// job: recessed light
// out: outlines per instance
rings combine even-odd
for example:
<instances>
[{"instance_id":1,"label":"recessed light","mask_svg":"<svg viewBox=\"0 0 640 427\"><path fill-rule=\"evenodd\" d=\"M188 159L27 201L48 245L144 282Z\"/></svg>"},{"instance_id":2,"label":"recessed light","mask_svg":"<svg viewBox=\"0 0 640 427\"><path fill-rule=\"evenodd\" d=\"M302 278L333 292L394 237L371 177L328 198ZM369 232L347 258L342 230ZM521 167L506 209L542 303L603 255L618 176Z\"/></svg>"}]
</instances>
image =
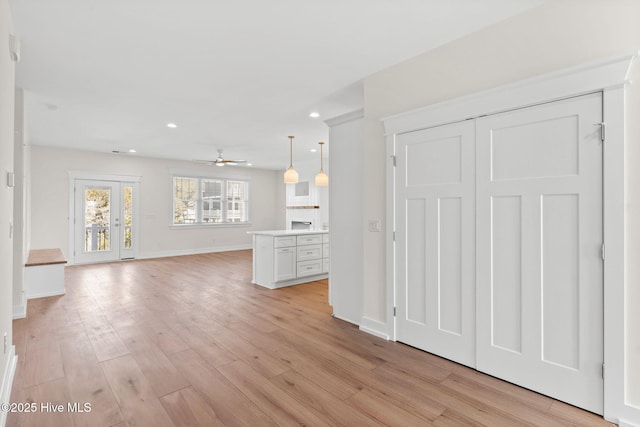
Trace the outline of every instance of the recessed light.
<instances>
[{"instance_id":1,"label":"recessed light","mask_svg":"<svg viewBox=\"0 0 640 427\"><path fill-rule=\"evenodd\" d=\"M247 166L250 166L248 167L252 166L252 163L247 163Z\"/></svg>"},{"instance_id":2,"label":"recessed light","mask_svg":"<svg viewBox=\"0 0 640 427\"><path fill-rule=\"evenodd\" d=\"M177 128L177 125L176 124L171 122L172 123L167 123L166 127L167 126L169 128Z\"/></svg>"},{"instance_id":3,"label":"recessed light","mask_svg":"<svg viewBox=\"0 0 640 427\"><path fill-rule=\"evenodd\" d=\"M317 118L321 115L317 112L312 112L308 115L310 116L308 117Z\"/></svg>"},{"instance_id":4,"label":"recessed light","mask_svg":"<svg viewBox=\"0 0 640 427\"><path fill-rule=\"evenodd\" d=\"M317 149L314 148L309 151L313 153L317 152Z\"/></svg>"},{"instance_id":5,"label":"recessed light","mask_svg":"<svg viewBox=\"0 0 640 427\"><path fill-rule=\"evenodd\" d=\"M131 153L135 153L138 152L134 149L129 149L128 152Z\"/></svg>"}]
</instances>

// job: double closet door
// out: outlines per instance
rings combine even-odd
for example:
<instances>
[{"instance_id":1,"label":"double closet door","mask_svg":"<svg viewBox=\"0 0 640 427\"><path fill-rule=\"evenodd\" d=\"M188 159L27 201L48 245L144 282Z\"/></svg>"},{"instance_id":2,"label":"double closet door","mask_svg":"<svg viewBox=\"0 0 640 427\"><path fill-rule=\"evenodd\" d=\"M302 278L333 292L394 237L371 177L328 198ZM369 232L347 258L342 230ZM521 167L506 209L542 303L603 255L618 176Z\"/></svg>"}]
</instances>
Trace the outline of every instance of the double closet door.
<instances>
[{"instance_id":1,"label":"double closet door","mask_svg":"<svg viewBox=\"0 0 640 427\"><path fill-rule=\"evenodd\" d=\"M399 135L395 139L396 285L396 339L522 386L600 414L603 410L603 341L602 180L602 94L597 93Z\"/></svg>"}]
</instances>

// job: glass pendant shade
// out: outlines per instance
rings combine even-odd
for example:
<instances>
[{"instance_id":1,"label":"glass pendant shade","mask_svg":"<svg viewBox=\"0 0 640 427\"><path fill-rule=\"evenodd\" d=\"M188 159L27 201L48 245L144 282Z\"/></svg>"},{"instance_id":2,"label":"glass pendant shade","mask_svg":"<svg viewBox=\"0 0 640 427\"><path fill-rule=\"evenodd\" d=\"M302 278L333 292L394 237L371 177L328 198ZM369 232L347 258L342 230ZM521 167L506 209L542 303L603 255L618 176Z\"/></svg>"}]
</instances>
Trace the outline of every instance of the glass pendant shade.
<instances>
[{"instance_id":1,"label":"glass pendant shade","mask_svg":"<svg viewBox=\"0 0 640 427\"><path fill-rule=\"evenodd\" d=\"M294 136L289 136L290 142L290 165L288 169L286 171L284 175L284 183L287 184L293 184L298 183L298 181L299 177L297 171L293 168L292 161L292 144Z\"/></svg>"},{"instance_id":2,"label":"glass pendant shade","mask_svg":"<svg viewBox=\"0 0 640 427\"><path fill-rule=\"evenodd\" d=\"M284 175L284 183L289 184L293 184L298 183L298 181L299 177L297 172L291 165L286 171Z\"/></svg>"},{"instance_id":3,"label":"glass pendant shade","mask_svg":"<svg viewBox=\"0 0 640 427\"><path fill-rule=\"evenodd\" d=\"M321 167L319 172L315 177L315 185L318 186L328 186L328 176L323 169L323 164L322 149L324 142L319 142L320 147Z\"/></svg>"},{"instance_id":4,"label":"glass pendant shade","mask_svg":"<svg viewBox=\"0 0 640 427\"><path fill-rule=\"evenodd\" d=\"M322 169L315 177L315 185L318 186L328 186L328 176Z\"/></svg>"}]
</instances>

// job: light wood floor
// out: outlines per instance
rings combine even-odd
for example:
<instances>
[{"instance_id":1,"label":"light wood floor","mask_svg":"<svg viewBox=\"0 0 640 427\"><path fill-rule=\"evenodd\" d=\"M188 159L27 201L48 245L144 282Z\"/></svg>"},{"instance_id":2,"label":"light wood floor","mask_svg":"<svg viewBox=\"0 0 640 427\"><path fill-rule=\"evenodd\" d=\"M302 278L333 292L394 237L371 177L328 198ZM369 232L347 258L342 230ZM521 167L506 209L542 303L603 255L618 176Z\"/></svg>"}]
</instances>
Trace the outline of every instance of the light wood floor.
<instances>
[{"instance_id":1,"label":"light wood floor","mask_svg":"<svg viewBox=\"0 0 640 427\"><path fill-rule=\"evenodd\" d=\"M327 299L327 282L323 281L272 291L250 284L251 251L223 253L72 267L66 267L66 296L29 300L27 318L14 321L14 340L20 360L10 401L63 404L66 409L60 413L39 412L9 415L8 426L223 426L345 425L452 426L467 425L509 426L524 425L554 426L559 425L595 426L608 425L602 418L402 344L384 341L359 331L356 327L331 317ZM91 412L68 413L67 402L91 403Z\"/></svg>"}]
</instances>

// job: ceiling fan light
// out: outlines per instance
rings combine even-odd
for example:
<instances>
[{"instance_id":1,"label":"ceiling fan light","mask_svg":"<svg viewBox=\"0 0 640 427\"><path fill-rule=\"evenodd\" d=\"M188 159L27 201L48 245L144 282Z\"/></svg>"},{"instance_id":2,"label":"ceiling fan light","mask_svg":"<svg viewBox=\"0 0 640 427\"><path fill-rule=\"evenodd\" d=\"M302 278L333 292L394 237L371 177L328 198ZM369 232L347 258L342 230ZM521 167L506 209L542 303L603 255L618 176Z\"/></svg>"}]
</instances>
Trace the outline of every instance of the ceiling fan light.
<instances>
[{"instance_id":1,"label":"ceiling fan light","mask_svg":"<svg viewBox=\"0 0 640 427\"><path fill-rule=\"evenodd\" d=\"M226 165L225 164L224 162L216 162L216 164L215 162L216 166L222 167Z\"/></svg>"},{"instance_id":2,"label":"ceiling fan light","mask_svg":"<svg viewBox=\"0 0 640 427\"><path fill-rule=\"evenodd\" d=\"M291 166L286 170L286 171L284 175L284 183L289 184L293 184L298 183L299 177L299 176L296 170Z\"/></svg>"}]
</instances>

